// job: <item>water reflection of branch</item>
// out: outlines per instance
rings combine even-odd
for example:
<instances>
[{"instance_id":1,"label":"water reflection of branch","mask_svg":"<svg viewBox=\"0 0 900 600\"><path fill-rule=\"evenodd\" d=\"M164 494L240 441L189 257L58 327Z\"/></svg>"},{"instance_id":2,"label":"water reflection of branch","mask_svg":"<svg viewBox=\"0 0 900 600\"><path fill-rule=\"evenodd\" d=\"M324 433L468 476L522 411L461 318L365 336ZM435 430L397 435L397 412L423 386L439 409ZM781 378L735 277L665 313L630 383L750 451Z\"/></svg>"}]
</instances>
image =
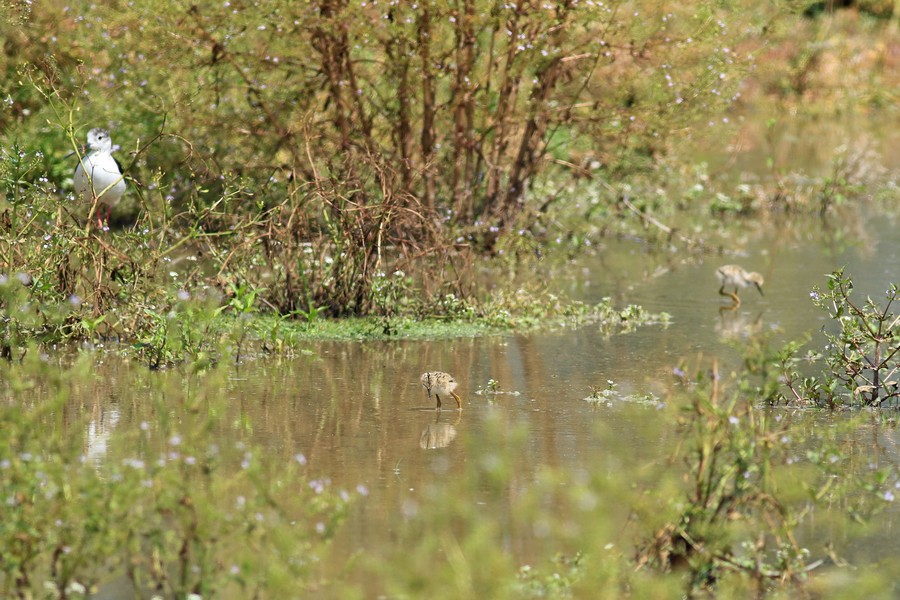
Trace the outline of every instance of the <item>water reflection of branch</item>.
<instances>
[{"instance_id":1,"label":"water reflection of branch","mask_svg":"<svg viewBox=\"0 0 900 600\"><path fill-rule=\"evenodd\" d=\"M707 245L701 240L697 240L676 232L678 230L668 226L661 222L655 218L639 209L624 196L620 196L619 199L627 208L639 216L643 220L664 232L670 241L674 238L691 247L704 247Z\"/></svg>"}]
</instances>

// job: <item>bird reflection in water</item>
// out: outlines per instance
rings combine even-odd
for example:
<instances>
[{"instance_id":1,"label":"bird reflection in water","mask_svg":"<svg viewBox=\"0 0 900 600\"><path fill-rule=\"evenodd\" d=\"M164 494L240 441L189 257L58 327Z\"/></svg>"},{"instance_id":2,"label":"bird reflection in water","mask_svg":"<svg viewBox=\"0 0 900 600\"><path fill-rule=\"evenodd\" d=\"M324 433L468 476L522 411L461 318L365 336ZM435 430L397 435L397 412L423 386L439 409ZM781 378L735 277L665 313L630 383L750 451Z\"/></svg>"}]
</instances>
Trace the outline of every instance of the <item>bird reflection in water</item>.
<instances>
[{"instance_id":1,"label":"bird reflection in water","mask_svg":"<svg viewBox=\"0 0 900 600\"><path fill-rule=\"evenodd\" d=\"M722 340L734 340L750 338L758 334L762 331L762 317L763 313L761 312L754 318L748 314L737 311L735 306L719 307L719 320L715 327L716 332Z\"/></svg>"},{"instance_id":2,"label":"bird reflection in water","mask_svg":"<svg viewBox=\"0 0 900 600\"><path fill-rule=\"evenodd\" d=\"M458 413L454 423L444 422L441 421L442 416L439 412L435 417L433 422L429 422L420 434L419 445L421 449L435 449L447 447L457 436L457 426L461 419L461 413Z\"/></svg>"}]
</instances>

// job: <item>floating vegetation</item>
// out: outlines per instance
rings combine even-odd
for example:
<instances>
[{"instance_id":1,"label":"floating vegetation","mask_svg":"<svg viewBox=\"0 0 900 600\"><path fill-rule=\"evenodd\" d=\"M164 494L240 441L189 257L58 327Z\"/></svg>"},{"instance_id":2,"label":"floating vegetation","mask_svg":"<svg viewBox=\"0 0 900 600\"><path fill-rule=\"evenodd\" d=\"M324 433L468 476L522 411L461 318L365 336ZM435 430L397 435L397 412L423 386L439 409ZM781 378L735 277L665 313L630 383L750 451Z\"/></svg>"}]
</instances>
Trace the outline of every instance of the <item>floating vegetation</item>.
<instances>
[{"instance_id":1,"label":"floating vegetation","mask_svg":"<svg viewBox=\"0 0 900 600\"><path fill-rule=\"evenodd\" d=\"M489 379L485 386L478 389L473 394L489 396L490 397L500 395L518 396L522 393L518 391L505 391L501 389L498 381L493 379Z\"/></svg>"},{"instance_id":2,"label":"floating vegetation","mask_svg":"<svg viewBox=\"0 0 900 600\"><path fill-rule=\"evenodd\" d=\"M628 403L651 406L657 408L662 408L666 405L655 394L648 392L641 394L624 394L617 390L618 384L608 379L606 387L591 386L591 394L583 399L593 406L604 406L611 407L620 403Z\"/></svg>"}]
</instances>

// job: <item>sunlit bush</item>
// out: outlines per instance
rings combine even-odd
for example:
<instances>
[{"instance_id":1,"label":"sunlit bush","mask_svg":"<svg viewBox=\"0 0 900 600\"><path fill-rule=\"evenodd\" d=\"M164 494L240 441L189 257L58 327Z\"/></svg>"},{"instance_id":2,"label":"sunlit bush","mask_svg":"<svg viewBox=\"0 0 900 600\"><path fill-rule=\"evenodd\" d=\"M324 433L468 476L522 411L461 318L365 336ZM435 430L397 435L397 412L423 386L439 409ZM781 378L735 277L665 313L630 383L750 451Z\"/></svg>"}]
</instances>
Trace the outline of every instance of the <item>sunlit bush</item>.
<instances>
[{"instance_id":1,"label":"sunlit bush","mask_svg":"<svg viewBox=\"0 0 900 600\"><path fill-rule=\"evenodd\" d=\"M142 0L115 7L86 4L40 4L5 26L17 29L6 71L14 77L3 91L10 96L6 123L64 146L59 121L20 69L66 105L78 107L79 138L89 125L113 125L122 148L136 153L135 173L163 172L158 198L184 206L193 199L207 205L217 202L231 178L239 177L234 210L257 211L284 203L312 203L317 209L305 226L318 231L359 211L373 223L383 219L390 238L427 229L438 214L458 223L510 224L522 212L525 191L551 164L580 172L619 173L641 167L666 152L688 126L722 122L720 112L735 100L742 75L753 65L753 40L772 14L714 2L665 7L651 2L528 2L516 4L427 2L385 4L328 0L300 5L276 1L179 4Z\"/></svg>"},{"instance_id":2,"label":"sunlit bush","mask_svg":"<svg viewBox=\"0 0 900 600\"><path fill-rule=\"evenodd\" d=\"M826 288L817 287L810 292L811 302L827 314L829 320L823 331L825 344L801 354L804 344L794 341L771 353L765 346L758 348L754 361L765 368L766 396L770 402L835 408L860 406L896 408L900 397L900 347L896 341L900 332L900 317L894 312L898 291L896 284L890 284L885 291L885 299L882 305L868 296L863 302L852 299L853 285L852 278L841 269L829 275Z\"/></svg>"}]
</instances>

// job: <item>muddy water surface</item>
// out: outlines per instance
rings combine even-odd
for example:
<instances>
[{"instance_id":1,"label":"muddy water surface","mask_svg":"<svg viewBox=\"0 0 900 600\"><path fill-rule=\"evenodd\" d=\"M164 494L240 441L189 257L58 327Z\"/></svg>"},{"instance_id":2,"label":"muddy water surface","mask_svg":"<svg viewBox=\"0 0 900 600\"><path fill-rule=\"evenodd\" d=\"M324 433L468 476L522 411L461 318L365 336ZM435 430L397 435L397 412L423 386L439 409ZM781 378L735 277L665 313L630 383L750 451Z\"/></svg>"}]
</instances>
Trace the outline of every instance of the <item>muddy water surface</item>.
<instances>
[{"instance_id":1,"label":"muddy water surface","mask_svg":"<svg viewBox=\"0 0 900 600\"><path fill-rule=\"evenodd\" d=\"M881 297L886 282L899 280L900 244L895 221L874 216L841 226L841 235L820 220L775 224L734 232L734 249L724 245L721 254L693 255L656 251L636 240L606 240L595 256L583 260L552 280L558 291L592 302L609 295L619 304L634 303L673 315L670 326L646 326L632 333L605 337L594 327L513 336L433 341L314 343L296 358L252 361L234 370L227 391L231 425L217 433L223 446L248 439L263 444L269 461L289 461L300 452L307 458L310 474L329 478L337 488L368 490L368 498L356 506L335 540L334 565L325 565L325 573L338 574L349 555L371 557L402 550L393 546L398 529L422 507L424 489L440 489L464 474L468 462L482 460L481 449L499 426L526 432L523 448L514 462L516 487L527 488L544 466L586 471L600 469L622 478L648 464L663 465L675 440L672 412L661 410L674 368L684 360L716 356L725 370L739 359L738 347L754 332L768 330L784 340L819 331L826 320L808 299L812 286L825 284L824 274L844 265L853 277L858 295ZM134 427L144 418L139 392L131 387L133 371L142 367L104 358L93 388L72 390L73 403L93 413L84 437L87 456L99 463L116 458L117 450L110 442L110 431ZM765 275L765 296L744 289L741 308L723 311L714 272L717 265L735 262ZM419 372L442 369L456 375L465 410L435 412L418 381ZM866 560L900 552L891 511L886 512L878 532L862 538L842 537L846 551ZM534 530L510 523L504 542L520 562L527 562L541 541ZM509 501L447 497L446 502L470 502L481 506L488 516L506 523ZM895 432L860 433L879 442L882 461L900 461ZM585 401L593 387L605 388L612 381L617 394L600 406ZM483 393L489 380L496 380L501 394ZM629 510L610 504L625 519ZM171 371L158 377L182 377ZM854 228L866 235L847 235Z\"/></svg>"}]
</instances>

